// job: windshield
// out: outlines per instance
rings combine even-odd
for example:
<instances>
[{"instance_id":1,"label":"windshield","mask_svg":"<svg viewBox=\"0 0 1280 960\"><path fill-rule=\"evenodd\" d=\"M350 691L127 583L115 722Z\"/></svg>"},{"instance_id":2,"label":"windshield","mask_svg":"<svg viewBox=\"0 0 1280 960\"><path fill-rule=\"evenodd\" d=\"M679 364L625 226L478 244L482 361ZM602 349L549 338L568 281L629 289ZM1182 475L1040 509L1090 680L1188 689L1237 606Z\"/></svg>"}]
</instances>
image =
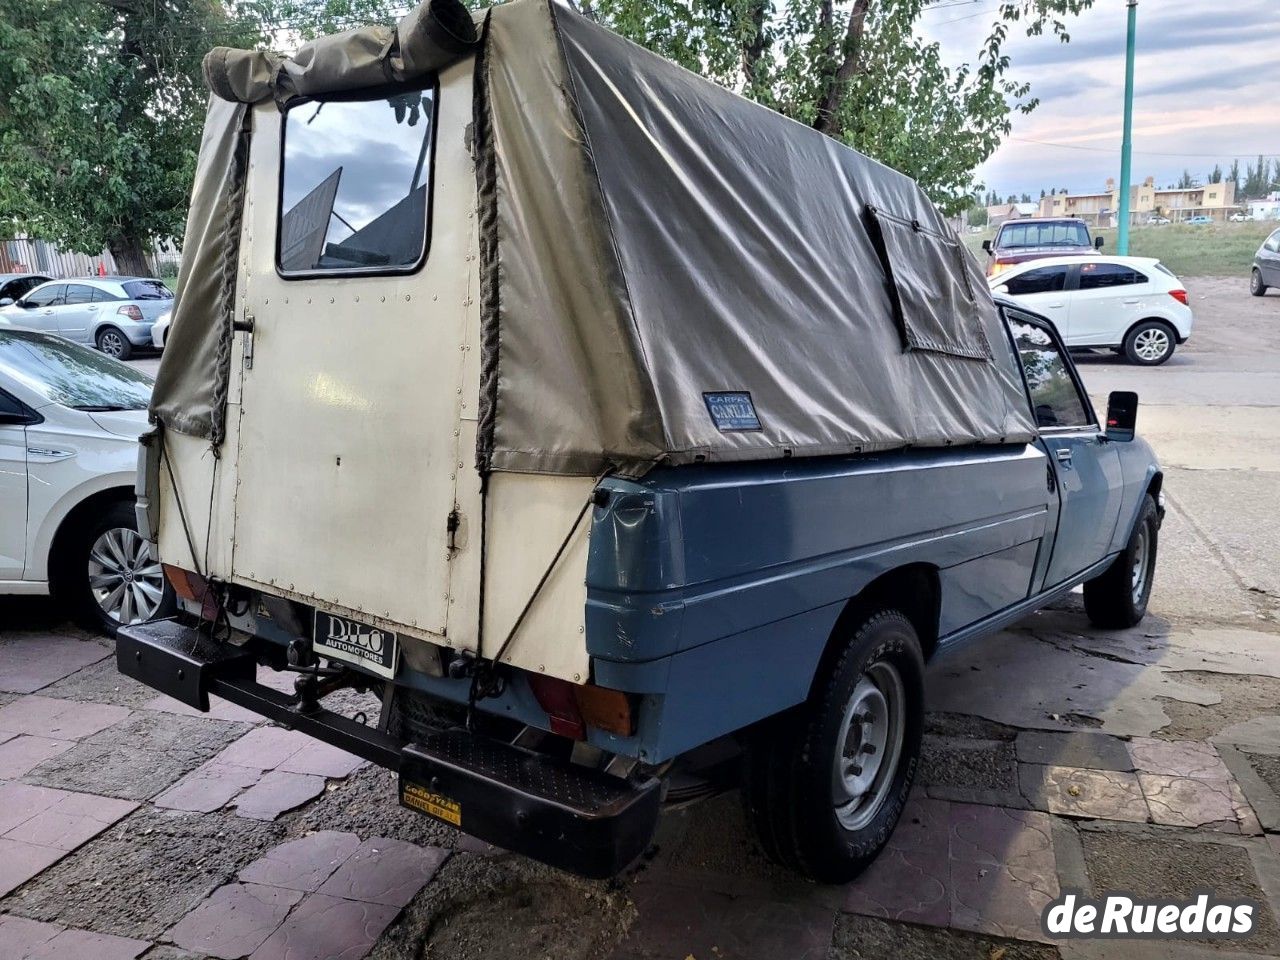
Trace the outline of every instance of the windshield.
<instances>
[{"instance_id":1,"label":"windshield","mask_svg":"<svg viewBox=\"0 0 1280 960\"><path fill-rule=\"evenodd\" d=\"M1091 246L1088 231L1084 224L1070 222L1009 223L1002 226L996 245L1001 248L1011 249L1050 246Z\"/></svg>"},{"instance_id":2,"label":"windshield","mask_svg":"<svg viewBox=\"0 0 1280 960\"><path fill-rule=\"evenodd\" d=\"M164 283L158 280L136 280L123 282L122 286L127 296L134 300L168 300L173 299L173 294Z\"/></svg>"},{"instance_id":3,"label":"windshield","mask_svg":"<svg viewBox=\"0 0 1280 960\"><path fill-rule=\"evenodd\" d=\"M0 375L11 378L55 403L85 411L126 410L143 410L148 406L153 382L150 376L103 354L51 335L34 331L4 330L0 332Z\"/></svg>"}]
</instances>

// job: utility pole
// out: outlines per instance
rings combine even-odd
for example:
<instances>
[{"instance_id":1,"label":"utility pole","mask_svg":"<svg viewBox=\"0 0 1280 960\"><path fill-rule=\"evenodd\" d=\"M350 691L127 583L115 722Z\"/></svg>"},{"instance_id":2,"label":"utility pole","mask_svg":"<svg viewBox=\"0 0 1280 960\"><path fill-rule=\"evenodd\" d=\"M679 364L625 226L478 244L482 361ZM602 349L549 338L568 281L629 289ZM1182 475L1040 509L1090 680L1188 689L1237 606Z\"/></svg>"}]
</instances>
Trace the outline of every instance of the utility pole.
<instances>
[{"instance_id":1,"label":"utility pole","mask_svg":"<svg viewBox=\"0 0 1280 960\"><path fill-rule=\"evenodd\" d=\"M1132 147L1132 116L1134 85L1134 72L1137 0L1127 0L1128 16L1123 127L1119 195L1119 218L1117 242L1117 254L1127 256L1129 245L1131 157Z\"/></svg>"}]
</instances>

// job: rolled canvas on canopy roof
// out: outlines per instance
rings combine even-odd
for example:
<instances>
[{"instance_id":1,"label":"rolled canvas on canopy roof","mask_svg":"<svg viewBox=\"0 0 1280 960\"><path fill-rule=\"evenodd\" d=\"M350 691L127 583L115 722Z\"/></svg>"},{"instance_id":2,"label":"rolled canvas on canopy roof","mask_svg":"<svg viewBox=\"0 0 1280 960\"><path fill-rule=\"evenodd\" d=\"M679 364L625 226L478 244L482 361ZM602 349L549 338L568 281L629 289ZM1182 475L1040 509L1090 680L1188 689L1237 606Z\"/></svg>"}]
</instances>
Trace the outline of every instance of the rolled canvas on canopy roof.
<instances>
[{"instance_id":1,"label":"rolled canvas on canopy roof","mask_svg":"<svg viewBox=\"0 0 1280 960\"><path fill-rule=\"evenodd\" d=\"M404 37L424 36L422 23L459 23L444 0L415 10L395 31L377 28L325 39L283 63L249 52L220 52L208 72L214 92L239 100L309 96L407 77L403 63L434 70L463 56L476 56L475 150L481 243L482 367L478 461L481 470L589 475L611 468L638 474L655 463L824 455L928 445L1022 442L1035 435L1015 357L977 267L915 182L802 125L743 99L636 46L569 9L540 0L518 0L488 10L477 53L462 43L434 43L428 56ZM205 422L182 411L220 398L196 387L216 381L207 351L177 352L169 347L152 409L168 427L188 432ZM221 330L209 309L180 300L175 335L183 324ZM207 132L200 177L224 177ZM166 367L190 364L199 369L166 378ZM204 232L195 241L226 242L225 233Z\"/></svg>"}]
</instances>

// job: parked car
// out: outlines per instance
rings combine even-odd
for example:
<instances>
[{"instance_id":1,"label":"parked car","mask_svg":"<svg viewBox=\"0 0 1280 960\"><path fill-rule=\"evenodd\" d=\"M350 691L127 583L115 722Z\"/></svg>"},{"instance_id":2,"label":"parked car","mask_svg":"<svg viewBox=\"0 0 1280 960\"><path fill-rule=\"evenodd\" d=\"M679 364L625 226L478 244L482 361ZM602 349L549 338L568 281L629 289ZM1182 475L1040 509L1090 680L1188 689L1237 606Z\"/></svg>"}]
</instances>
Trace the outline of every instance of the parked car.
<instances>
[{"instance_id":1,"label":"parked car","mask_svg":"<svg viewBox=\"0 0 1280 960\"><path fill-rule=\"evenodd\" d=\"M139 434L145 429L152 379L139 370L48 333L0 327L0 594L56 594L81 621L112 634L121 624L134 624L171 611L174 600L149 543L137 535L133 502Z\"/></svg>"},{"instance_id":2,"label":"parked car","mask_svg":"<svg viewBox=\"0 0 1280 960\"><path fill-rule=\"evenodd\" d=\"M982 246L988 255L986 270L988 277L995 276L1017 264L1046 257L1069 255L1086 255L1102 249L1103 237L1092 238L1086 222L1076 218L1034 218L1006 221L1002 223L993 241L984 241Z\"/></svg>"},{"instance_id":3,"label":"parked car","mask_svg":"<svg viewBox=\"0 0 1280 960\"><path fill-rule=\"evenodd\" d=\"M49 281L49 277L39 274L27 273L23 274L0 274L0 306L6 305L5 301L11 303L23 297L29 290L42 283Z\"/></svg>"},{"instance_id":4,"label":"parked car","mask_svg":"<svg viewBox=\"0 0 1280 960\"><path fill-rule=\"evenodd\" d=\"M1252 222L1254 219L1250 213L1242 212L1235 212L1230 215L1229 220L1232 222Z\"/></svg>"},{"instance_id":5,"label":"parked car","mask_svg":"<svg viewBox=\"0 0 1280 960\"><path fill-rule=\"evenodd\" d=\"M1186 222L1191 225L1208 225L1214 223L1212 216L1202 215L1190 217Z\"/></svg>"},{"instance_id":6,"label":"parked car","mask_svg":"<svg viewBox=\"0 0 1280 960\"><path fill-rule=\"evenodd\" d=\"M1250 292L1255 296L1264 296L1270 287L1280 288L1280 227L1267 237L1257 251L1250 273Z\"/></svg>"},{"instance_id":7,"label":"parked car","mask_svg":"<svg viewBox=\"0 0 1280 960\"><path fill-rule=\"evenodd\" d=\"M1086 257L1054 258L1017 266L989 281L994 292L1052 319L1069 349L1109 348L1125 356L1132 363L1150 366L1164 364L1191 334L1193 318L1186 291L1179 279L1156 259L1095 255Z\"/></svg>"},{"instance_id":8,"label":"parked car","mask_svg":"<svg viewBox=\"0 0 1280 960\"><path fill-rule=\"evenodd\" d=\"M165 345L171 319L172 311L170 310L160 315L152 328L151 335L151 341L152 345L155 349L162 350Z\"/></svg>"},{"instance_id":9,"label":"parked car","mask_svg":"<svg viewBox=\"0 0 1280 960\"><path fill-rule=\"evenodd\" d=\"M1166 225L1172 222L1166 217L1158 215L1154 215L1148 218L1147 223L1149 225Z\"/></svg>"},{"instance_id":10,"label":"parked car","mask_svg":"<svg viewBox=\"0 0 1280 960\"><path fill-rule=\"evenodd\" d=\"M662 805L740 786L762 847L779 863L825 882L848 881L883 849L912 791L924 731L924 662L938 649L1003 628L1084 583L1086 613L1101 627L1133 627L1144 615L1156 562L1163 472L1134 429L1137 395L1117 392L1100 420L1051 324L1010 301L995 302L938 209L911 179L628 42L565 3L523 0L490 8L482 40L461 3L434 0L408 16L390 42L381 28L326 38L299 51L306 75L245 50L206 61L213 90L188 225L180 312L186 351L165 353L139 467L139 520L158 545L183 606L180 618L120 630L120 671L202 710L213 693L397 771L401 804L493 843L593 877L618 873L650 847ZM384 708L365 725L324 707L324 697L350 687L374 691ZM256 681L258 665L295 669L294 697ZM341 177L344 163L377 144L378 172ZM252 270L247 303L225 270ZM367 76L400 81L352 94Z\"/></svg>"},{"instance_id":11,"label":"parked car","mask_svg":"<svg viewBox=\"0 0 1280 960\"><path fill-rule=\"evenodd\" d=\"M126 360L139 348L150 348L153 323L171 307L173 295L166 285L158 279L141 277L93 277L51 281L36 287L11 304L0 306L0 322L56 334L70 340L92 346L117 359Z\"/></svg>"}]
</instances>

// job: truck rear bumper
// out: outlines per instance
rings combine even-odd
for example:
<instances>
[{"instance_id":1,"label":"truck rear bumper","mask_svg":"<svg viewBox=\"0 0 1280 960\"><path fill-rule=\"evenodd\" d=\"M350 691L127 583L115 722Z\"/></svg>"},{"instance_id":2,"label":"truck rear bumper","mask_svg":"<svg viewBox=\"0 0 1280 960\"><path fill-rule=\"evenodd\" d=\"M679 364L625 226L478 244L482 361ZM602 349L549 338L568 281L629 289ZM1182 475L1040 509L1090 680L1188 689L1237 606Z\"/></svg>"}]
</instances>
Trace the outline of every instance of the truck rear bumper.
<instances>
[{"instance_id":1,"label":"truck rear bumper","mask_svg":"<svg viewBox=\"0 0 1280 960\"><path fill-rule=\"evenodd\" d=\"M256 682L256 659L251 650L214 641L175 620L121 628L116 644L119 671L196 709L209 710L209 694L215 694L289 728L297 730L399 773L399 799L403 805L448 823L483 840L587 877L607 878L620 872L646 850L657 826L661 789L657 779L625 780L461 730L441 730L411 744L323 708L304 713L297 709L295 698Z\"/></svg>"}]
</instances>

